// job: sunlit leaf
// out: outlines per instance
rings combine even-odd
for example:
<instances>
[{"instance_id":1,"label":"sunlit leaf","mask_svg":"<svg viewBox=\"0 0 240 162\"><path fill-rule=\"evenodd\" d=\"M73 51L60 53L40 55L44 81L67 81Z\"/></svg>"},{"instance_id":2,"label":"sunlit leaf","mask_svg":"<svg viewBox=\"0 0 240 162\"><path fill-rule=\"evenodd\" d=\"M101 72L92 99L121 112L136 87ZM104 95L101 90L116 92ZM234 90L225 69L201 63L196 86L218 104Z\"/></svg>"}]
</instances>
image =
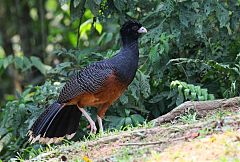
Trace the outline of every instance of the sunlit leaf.
<instances>
[{"instance_id":1,"label":"sunlit leaf","mask_svg":"<svg viewBox=\"0 0 240 162\"><path fill-rule=\"evenodd\" d=\"M102 33L102 29L103 29L102 25L100 23L96 23L95 26L96 29L99 33L100 35Z\"/></svg>"}]
</instances>

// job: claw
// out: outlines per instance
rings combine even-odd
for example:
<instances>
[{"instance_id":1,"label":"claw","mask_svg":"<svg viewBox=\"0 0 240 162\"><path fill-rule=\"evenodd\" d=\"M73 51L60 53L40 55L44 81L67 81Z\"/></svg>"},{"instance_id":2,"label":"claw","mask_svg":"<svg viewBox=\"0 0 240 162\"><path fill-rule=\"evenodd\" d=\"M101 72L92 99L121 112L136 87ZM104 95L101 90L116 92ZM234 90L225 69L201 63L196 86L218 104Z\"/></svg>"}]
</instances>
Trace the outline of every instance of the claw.
<instances>
[{"instance_id":1,"label":"claw","mask_svg":"<svg viewBox=\"0 0 240 162\"><path fill-rule=\"evenodd\" d=\"M95 134L96 134L97 130L96 126L94 122L91 122L90 125L91 128L90 133Z\"/></svg>"}]
</instances>

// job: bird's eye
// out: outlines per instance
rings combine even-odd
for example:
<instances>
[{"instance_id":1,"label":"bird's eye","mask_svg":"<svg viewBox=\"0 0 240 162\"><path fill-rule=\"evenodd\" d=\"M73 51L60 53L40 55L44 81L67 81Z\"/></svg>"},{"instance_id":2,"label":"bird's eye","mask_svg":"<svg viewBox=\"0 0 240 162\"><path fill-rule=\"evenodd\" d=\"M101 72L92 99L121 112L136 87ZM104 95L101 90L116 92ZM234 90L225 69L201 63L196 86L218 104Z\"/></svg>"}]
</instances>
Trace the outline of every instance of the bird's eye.
<instances>
[{"instance_id":1,"label":"bird's eye","mask_svg":"<svg viewBox=\"0 0 240 162\"><path fill-rule=\"evenodd\" d=\"M132 29L133 30L135 31L138 30L138 26L133 26Z\"/></svg>"}]
</instances>

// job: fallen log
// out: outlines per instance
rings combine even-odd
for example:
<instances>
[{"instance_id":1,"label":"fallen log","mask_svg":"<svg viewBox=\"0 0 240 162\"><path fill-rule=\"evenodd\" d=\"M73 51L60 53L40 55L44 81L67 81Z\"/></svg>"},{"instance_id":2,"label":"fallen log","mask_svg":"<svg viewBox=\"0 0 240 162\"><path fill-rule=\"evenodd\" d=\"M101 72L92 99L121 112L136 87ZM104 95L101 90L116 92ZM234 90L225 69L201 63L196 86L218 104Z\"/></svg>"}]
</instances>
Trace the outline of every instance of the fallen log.
<instances>
[{"instance_id":1,"label":"fallen log","mask_svg":"<svg viewBox=\"0 0 240 162\"><path fill-rule=\"evenodd\" d=\"M172 121L178 117L182 114L189 112L189 110L192 110L197 113L198 116L203 117L210 113L213 113L219 110L239 110L240 102L240 97L233 97L235 98L223 99L214 100L204 101L189 101L185 102L178 106L168 113L157 118L151 121L156 125L156 126L166 122L168 122Z\"/></svg>"}]
</instances>

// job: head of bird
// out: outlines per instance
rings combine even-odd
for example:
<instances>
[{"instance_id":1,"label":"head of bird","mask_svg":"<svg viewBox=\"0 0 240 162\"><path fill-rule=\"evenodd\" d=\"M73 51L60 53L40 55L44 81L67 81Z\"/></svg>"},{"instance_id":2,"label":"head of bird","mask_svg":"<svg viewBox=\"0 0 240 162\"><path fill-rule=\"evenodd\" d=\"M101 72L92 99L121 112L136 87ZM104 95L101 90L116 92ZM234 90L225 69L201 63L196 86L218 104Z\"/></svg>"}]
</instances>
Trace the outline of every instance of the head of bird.
<instances>
[{"instance_id":1,"label":"head of bird","mask_svg":"<svg viewBox=\"0 0 240 162\"><path fill-rule=\"evenodd\" d=\"M120 33L122 37L126 37L134 39L138 39L141 34L146 33L147 33L147 29L142 26L143 25L135 21L131 20L130 20L126 22L122 25L122 26L120 30Z\"/></svg>"}]
</instances>

